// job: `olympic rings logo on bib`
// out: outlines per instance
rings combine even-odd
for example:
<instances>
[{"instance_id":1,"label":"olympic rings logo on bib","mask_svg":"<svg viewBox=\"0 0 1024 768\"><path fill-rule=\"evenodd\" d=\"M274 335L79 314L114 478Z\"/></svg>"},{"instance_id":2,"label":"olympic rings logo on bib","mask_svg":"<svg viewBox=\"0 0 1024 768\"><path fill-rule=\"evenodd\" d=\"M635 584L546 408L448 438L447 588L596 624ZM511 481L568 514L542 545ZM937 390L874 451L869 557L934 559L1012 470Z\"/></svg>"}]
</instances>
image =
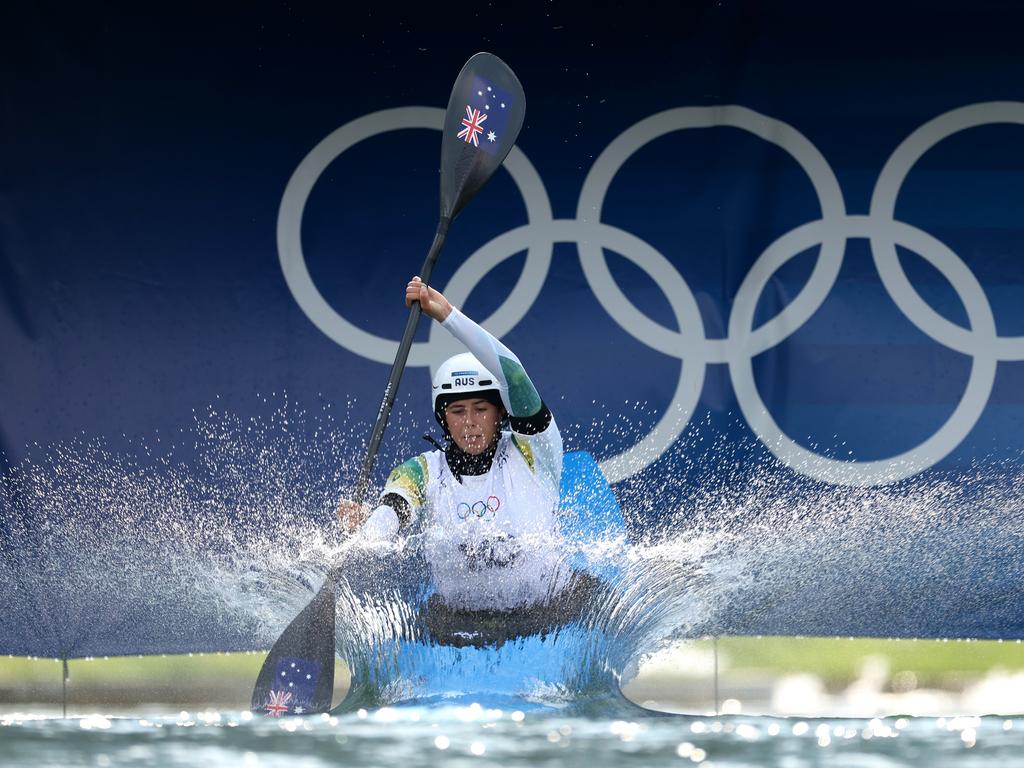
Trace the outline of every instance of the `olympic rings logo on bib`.
<instances>
[{"instance_id":1,"label":"olympic rings logo on bib","mask_svg":"<svg viewBox=\"0 0 1024 768\"><path fill-rule=\"evenodd\" d=\"M500 339L520 322L539 295L549 272L555 243L576 243L585 279L611 317L639 342L680 362L680 374L671 401L652 430L635 445L599 464L612 484L636 474L663 456L682 434L697 408L709 363L727 365L738 405L751 430L773 454L795 471L824 482L868 486L894 482L925 470L951 453L971 431L987 406L999 361L1024 361L1024 337L998 335L992 309L981 283L957 253L929 233L894 218L897 197L904 180L922 155L941 141L967 128L995 124L1024 125L1024 101L977 103L951 110L918 127L894 150L878 176L867 215L848 214L836 174L816 146L791 125L741 106L681 107L653 114L625 130L598 156L582 185L575 219L555 219L547 192L537 170L515 145L503 164L522 194L529 223L495 237L465 260L442 291L456 305L463 304L476 284L496 266L524 250L527 254L521 275L502 305L480 323ZM868 239L881 282L902 314L934 341L972 358L971 372L961 399L942 427L918 445L893 457L863 461L833 459L802 445L782 431L759 394L753 374L753 358L787 339L815 314L832 289L850 239ZM675 131L720 127L743 130L786 151L806 174L818 198L822 216L785 233L758 255L751 254L752 265L733 299L725 338L708 338L695 294L670 260L643 239L600 220L606 193L622 165L645 144ZM299 164L284 190L277 222L277 245L284 278L297 303L315 325L339 345L367 359L391 365L399 343L361 330L329 305L314 284L304 260L301 238L303 209L315 183L328 165L353 145L379 134L400 129L443 129L444 109L428 107L403 107L375 112L351 121L326 136ZM897 254L897 245L912 250L932 264L956 291L967 314L967 325L954 324L931 308L909 281ZM660 325L641 311L616 284L603 250L612 250L646 272L664 291L675 318L674 327ZM818 260L806 284L777 316L754 328L755 308L773 274L798 254L819 246ZM461 349L432 323L428 342L413 343L407 365L431 368Z\"/></svg>"},{"instance_id":2,"label":"olympic rings logo on bib","mask_svg":"<svg viewBox=\"0 0 1024 768\"><path fill-rule=\"evenodd\" d=\"M497 497L493 495L487 497L486 501L482 500L476 501L471 505L465 501L458 504L456 511L457 516L462 520L466 520L472 516L482 520L490 520L494 519L496 512L501 508L501 500Z\"/></svg>"}]
</instances>

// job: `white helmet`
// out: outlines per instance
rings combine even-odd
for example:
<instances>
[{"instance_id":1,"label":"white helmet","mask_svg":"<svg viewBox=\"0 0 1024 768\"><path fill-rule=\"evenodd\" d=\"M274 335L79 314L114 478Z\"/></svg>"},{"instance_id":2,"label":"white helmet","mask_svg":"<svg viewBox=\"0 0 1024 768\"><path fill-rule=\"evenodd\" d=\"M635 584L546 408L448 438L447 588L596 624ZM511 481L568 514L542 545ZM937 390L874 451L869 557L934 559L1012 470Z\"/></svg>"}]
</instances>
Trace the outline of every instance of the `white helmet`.
<instances>
[{"instance_id":1,"label":"white helmet","mask_svg":"<svg viewBox=\"0 0 1024 768\"><path fill-rule=\"evenodd\" d=\"M435 418L444 427L444 409L450 402L476 395L501 405L500 390L497 378L481 364L477 358L469 353L461 353L446 360L438 369L433 378L432 385L432 398Z\"/></svg>"}]
</instances>

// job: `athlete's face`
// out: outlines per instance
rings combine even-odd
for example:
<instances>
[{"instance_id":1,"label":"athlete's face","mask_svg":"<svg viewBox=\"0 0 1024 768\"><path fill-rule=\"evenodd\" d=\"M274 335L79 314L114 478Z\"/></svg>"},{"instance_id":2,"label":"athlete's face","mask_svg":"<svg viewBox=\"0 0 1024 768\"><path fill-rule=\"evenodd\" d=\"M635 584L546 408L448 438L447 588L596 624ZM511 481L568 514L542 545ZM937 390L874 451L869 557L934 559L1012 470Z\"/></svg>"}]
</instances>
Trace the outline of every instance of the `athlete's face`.
<instances>
[{"instance_id":1,"label":"athlete's face","mask_svg":"<svg viewBox=\"0 0 1024 768\"><path fill-rule=\"evenodd\" d=\"M450 434L458 447L468 454L477 455L487 450L498 435L503 414L503 409L487 400L478 398L456 400L449 404L445 410L445 419Z\"/></svg>"}]
</instances>

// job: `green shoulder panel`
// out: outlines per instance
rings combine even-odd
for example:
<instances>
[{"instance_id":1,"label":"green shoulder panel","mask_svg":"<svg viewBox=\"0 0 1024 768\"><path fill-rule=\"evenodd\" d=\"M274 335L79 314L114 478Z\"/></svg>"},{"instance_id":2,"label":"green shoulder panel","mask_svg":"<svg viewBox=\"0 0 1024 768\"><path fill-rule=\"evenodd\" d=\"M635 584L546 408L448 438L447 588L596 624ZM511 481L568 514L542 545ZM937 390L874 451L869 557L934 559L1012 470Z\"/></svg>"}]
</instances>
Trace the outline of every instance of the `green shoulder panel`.
<instances>
[{"instance_id":1,"label":"green shoulder panel","mask_svg":"<svg viewBox=\"0 0 1024 768\"><path fill-rule=\"evenodd\" d=\"M386 482L385 493L389 490L400 490L411 500L416 507L420 507L424 505L426 498L426 486L429 479L428 465L425 456L419 455L408 460L392 470Z\"/></svg>"},{"instance_id":2,"label":"green shoulder panel","mask_svg":"<svg viewBox=\"0 0 1024 768\"><path fill-rule=\"evenodd\" d=\"M508 386L508 393L512 416L523 417L531 416L539 412L542 407L542 402L538 392L522 366L517 362L505 357L499 356L499 361Z\"/></svg>"}]
</instances>

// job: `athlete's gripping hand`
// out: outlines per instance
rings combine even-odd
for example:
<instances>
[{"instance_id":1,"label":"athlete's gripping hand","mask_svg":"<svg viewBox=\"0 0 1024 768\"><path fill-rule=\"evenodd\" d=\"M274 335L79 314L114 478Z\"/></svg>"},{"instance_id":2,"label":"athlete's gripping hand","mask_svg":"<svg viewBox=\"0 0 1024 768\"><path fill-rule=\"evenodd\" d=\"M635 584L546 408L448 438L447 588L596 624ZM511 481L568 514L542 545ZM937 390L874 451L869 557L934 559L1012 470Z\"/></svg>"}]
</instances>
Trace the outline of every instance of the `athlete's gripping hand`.
<instances>
[{"instance_id":1,"label":"athlete's gripping hand","mask_svg":"<svg viewBox=\"0 0 1024 768\"><path fill-rule=\"evenodd\" d=\"M439 322L445 322L452 309L452 305L440 292L424 284L418 276L411 279L407 286L405 300L406 306L411 306L413 301L419 301L424 314Z\"/></svg>"},{"instance_id":2,"label":"athlete's gripping hand","mask_svg":"<svg viewBox=\"0 0 1024 768\"><path fill-rule=\"evenodd\" d=\"M340 499L336 512L342 531L346 533L352 533L361 527L369 515L369 507L365 505L361 505L349 499Z\"/></svg>"}]
</instances>

